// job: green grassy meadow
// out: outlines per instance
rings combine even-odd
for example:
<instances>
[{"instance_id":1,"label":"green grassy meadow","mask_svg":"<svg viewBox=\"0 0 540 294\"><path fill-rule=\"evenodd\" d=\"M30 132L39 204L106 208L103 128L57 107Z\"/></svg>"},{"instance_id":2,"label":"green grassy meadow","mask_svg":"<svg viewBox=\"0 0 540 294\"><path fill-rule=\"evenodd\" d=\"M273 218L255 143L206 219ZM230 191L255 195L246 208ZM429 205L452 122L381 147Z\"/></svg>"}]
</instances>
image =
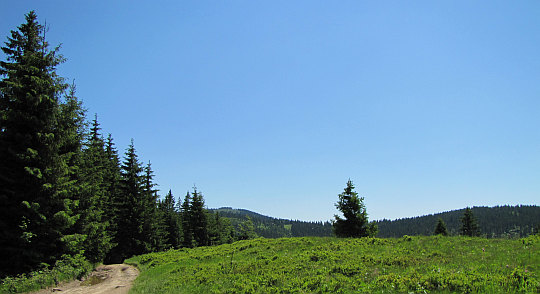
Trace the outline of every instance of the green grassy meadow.
<instances>
[{"instance_id":1,"label":"green grassy meadow","mask_svg":"<svg viewBox=\"0 0 540 294\"><path fill-rule=\"evenodd\" d=\"M414 237L405 236L402 238L386 239L372 238L348 239L305 237L301 238L259 239L249 240L213 247L176 250L133 257L125 262L137 265L142 270L130 293L383 293L475 292L490 293L540 293L540 236L532 236L522 239L494 239L434 236L430 237Z\"/></svg>"}]
</instances>

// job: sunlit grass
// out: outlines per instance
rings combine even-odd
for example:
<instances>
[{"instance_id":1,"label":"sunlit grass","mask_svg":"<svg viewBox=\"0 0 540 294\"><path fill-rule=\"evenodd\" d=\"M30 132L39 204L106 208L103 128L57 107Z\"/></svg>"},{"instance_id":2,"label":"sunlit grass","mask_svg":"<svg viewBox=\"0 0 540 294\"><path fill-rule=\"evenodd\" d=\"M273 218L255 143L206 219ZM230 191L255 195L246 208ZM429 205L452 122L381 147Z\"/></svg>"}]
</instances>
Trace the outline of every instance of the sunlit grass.
<instances>
[{"instance_id":1,"label":"sunlit grass","mask_svg":"<svg viewBox=\"0 0 540 294\"><path fill-rule=\"evenodd\" d=\"M534 236L519 240L512 240L452 237L406 237L395 239L364 238L360 239L308 238L256 239L218 246L149 254L132 258L128 262L138 265L142 271L131 293L332 293L413 292L417 293L432 292L465 292L506 293L511 292L536 293L540 292L540 281L537 275L540 269L540 237Z\"/></svg>"}]
</instances>

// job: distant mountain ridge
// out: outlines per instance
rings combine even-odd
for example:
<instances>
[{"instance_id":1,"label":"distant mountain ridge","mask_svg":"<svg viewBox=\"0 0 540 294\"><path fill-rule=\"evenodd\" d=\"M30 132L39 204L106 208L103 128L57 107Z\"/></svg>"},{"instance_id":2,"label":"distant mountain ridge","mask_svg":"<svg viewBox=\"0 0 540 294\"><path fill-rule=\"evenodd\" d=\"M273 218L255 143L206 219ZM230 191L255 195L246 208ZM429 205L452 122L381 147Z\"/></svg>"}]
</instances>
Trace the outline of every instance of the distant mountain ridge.
<instances>
[{"instance_id":1,"label":"distant mountain ridge","mask_svg":"<svg viewBox=\"0 0 540 294\"><path fill-rule=\"evenodd\" d=\"M313 236L318 236L322 237L327 236L332 236L332 224L329 222L310 222L294 220L282 219L267 216L245 209L234 209L230 207L221 207L223 208L212 209L208 209L212 212L218 212L220 216L230 219L233 226L237 227L243 222L250 218L254 225L255 233L259 236L267 238L294 237Z\"/></svg>"},{"instance_id":2,"label":"distant mountain ridge","mask_svg":"<svg viewBox=\"0 0 540 294\"><path fill-rule=\"evenodd\" d=\"M535 205L527 205L484 207L472 207L471 209L478 223L482 235L489 238L523 237L535 233L540 223L540 207ZM461 221L465 208L461 209L416 217L393 220L384 220L376 221L379 229L378 237L400 237L404 235L432 235L439 217L443 219L447 227L448 231L451 235L458 235L461 225Z\"/></svg>"},{"instance_id":3,"label":"distant mountain ridge","mask_svg":"<svg viewBox=\"0 0 540 294\"><path fill-rule=\"evenodd\" d=\"M472 211L478 222L482 235L489 238L523 237L535 233L540 225L540 206L530 205L507 206L483 207L471 207ZM310 222L275 218L267 216L245 209L236 209L229 207L208 209L213 212L219 212L220 216L228 218L235 227L250 218L253 223L258 236L269 238L312 236L333 236L332 225L329 221L325 222ZM382 220L376 221L379 229L378 237L400 237L404 235L432 235L439 217L443 219L451 235L458 235L464 210L461 209L438 213L415 217L392 220Z\"/></svg>"}]
</instances>

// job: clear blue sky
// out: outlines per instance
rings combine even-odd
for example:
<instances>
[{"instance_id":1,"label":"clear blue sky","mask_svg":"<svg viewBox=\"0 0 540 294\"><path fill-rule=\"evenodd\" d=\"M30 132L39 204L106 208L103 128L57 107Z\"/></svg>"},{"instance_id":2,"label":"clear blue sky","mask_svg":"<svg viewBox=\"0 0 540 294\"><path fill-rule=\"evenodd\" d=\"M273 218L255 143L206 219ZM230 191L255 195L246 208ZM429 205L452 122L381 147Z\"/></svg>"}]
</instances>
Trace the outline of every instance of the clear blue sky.
<instances>
[{"instance_id":1,"label":"clear blue sky","mask_svg":"<svg viewBox=\"0 0 540 294\"><path fill-rule=\"evenodd\" d=\"M540 1L104 1L3 1L0 5L0 31L3 42L12 29L24 22L24 14L35 9L40 20L50 27L47 37L51 45L62 43L62 52L69 60L58 69L61 75L77 83L78 94L88 109L90 119L97 112L105 134L112 133L122 155L132 137L141 160L152 162L162 195L171 188L175 196L183 196L195 184L203 192L208 208L227 206L249 209L269 216L306 220L330 220L336 212L334 204L349 178L355 183L357 192L364 197L370 219L410 217L472 206L540 204Z\"/></svg>"}]
</instances>

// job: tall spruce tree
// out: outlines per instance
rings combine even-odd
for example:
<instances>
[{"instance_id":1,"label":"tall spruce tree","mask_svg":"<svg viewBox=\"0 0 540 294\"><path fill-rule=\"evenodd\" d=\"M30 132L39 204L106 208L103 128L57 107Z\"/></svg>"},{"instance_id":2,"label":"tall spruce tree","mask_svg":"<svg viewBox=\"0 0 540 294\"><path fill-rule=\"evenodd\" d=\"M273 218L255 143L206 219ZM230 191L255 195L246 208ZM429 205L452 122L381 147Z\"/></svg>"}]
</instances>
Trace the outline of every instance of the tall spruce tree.
<instances>
[{"instance_id":1,"label":"tall spruce tree","mask_svg":"<svg viewBox=\"0 0 540 294\"><path fill-rule=\"evenodd\" d=\"M118 190L119 184L121 177L121 166L119 157L118 152L113 141L112 135L108 133L108 136L105 142L105 150L107 157L107 161L105 173L105 182L107 187L107 191L110 196L111 194L111 203L114 207L114 196L118 194Z\"/></svg>"},{"instance_id":2,"label":"tall spruce tree","mask_svg":"<svg viewBox=\"0 0 540 294\"><path fill-rule=\"evenodd\" d=\"M108 259L109 262L121 262L126 258L147 252L144 235L144 224L142 216L144 214L143 203L143 179L142 175L143 169L140 163L132 140L125 154L125 158L121 168L121 178L119 183L116 207L117 214L116 223L116 232L114 242L116 245L113 249Z\"/></svg>"},{"instance_id":3,"label":"tall spruce tree","mask_svg":"<svg viewBox=\"0 0 540 294\"><path fill-rule=\"evenodd\" d=\"M67 171L59 180L59 190L62 195L62 198L72 204L69 206L74 215L75 225L65 232L63 239L66 244L66 249L65 253L69 255L76 255L83 254L84 250L84 245L88 240L88 236L75 224L82 219L81 213L80 198L81 192L85 186L81 176L82 174L84 158L83 157L83 141L87 133L86 112L82 105L82 103L75 94L75 86L73 83L70 87L64 102L60 106L60 112L57 119L59 136L59 155Z\"/></svg>"},{"instance_id":4,"label":"tall spruce tree","mask_svg":"<svg viewBox=\"0 0 540 294\"><path fill-rule=\"evenodd\" d=\"M377 228L375 223L369 223L365 206L363 203L364 197L358 197L358 194L354 190L354 186L351 180L349 179L343 193L338 195L339 200L335 207L343 213L344 219L337 215L335 215L335 220L333 224L335 233L337 237L358 237L375 236L377 233Z\"/></svg>"},{"instance_id":5,"label":"tall spruce tree","mask_svg":"<svg viewBox=\"0 0 540 294\"><path fill-rule=\"evenodd\" d=\"M81 178L81 184L79 210L80 218L78 222L79 229L86 237L84 244L84 254L91 262L102 262L112 247L112 235L109 229L110 222L106 214L110 204L110 196L107 191L107 185L105 181L105 174L107 171L108 158L105 150L105 143L100 133L100 127L96 116L92 123L91 131L86 142L86 147L83 153L82 167L79 173Z\"/></svg>"},{"instance_id":6,"label":"tall spruce tree","mask_svg":"<svg viewBox=\"0 0 540 294\"><path fill-rule=\"evenodd\" d=\"M144 239L145 248L146 252L159 251L163 250L165 247L166 232L165 231L165 225L163 221L163 217L160 210L157 209L158 201L158 190L153 187L158 186L154 182L154 174L150 162L144 167L143 182L143 191L141 200L142 202L141 207L142 213L140 217L142 218L143 230L142 235Z\"/></svg>"},{"instance_id":7,"label":"tall spruce tree","mask_svg":"<svg viewBox=\"0 0 540 294\"><path fill-rule=\"evenodd\" d=\"M119 188L121 176L121 169L120 160L111 134L109 134L105 142L105 151L107 160L106 161L103 179L105 185L105 189L108 196L108 200L107 207L105 211L105 218L109 220L110 224L108 228L109 235L114 236L117 230L118 212L122 198L120 197Z\"/></svg>"},{"instance_id":8,"label":"tall spruce tree","mask_svg":"<svg viewBox=\"0 0 540 294\"><path fill-rule=\"evenodd\" d=\"M480 234L479 228L475 217L474 216L471 209L467 207L464 212L463 216L461 220L462 224L460 231L462 235L467 236L473 237L475 236L479 236Z\"/></svg>"},{"instance_id":9,"label":"tall spruce tree","mask_svg":"<svg viewBox=\"0 0 540 294\"><path fill-rule=\"evenodd\" d=\"M59 99L67 86L56 73L56 67L65 60L58 52L58 47L51 51L44 36L45 28L38 23L36 14L32 11L26 15L26 22L13 31L2 49L8 60L0 62L0 75L4 76L0 83L0 172L0 266L1 276L31 270L44 263L52 264L62 255L68 252L73 237L66 234L77 218L72 214L73 203L67 194L70 189L69 168L66 156L62 157L60 148L66 147L63 129L59 121L61 114Z\"/></svg>"},{"instance_id":10,"label":"tall spruce tree","mask_svg":"<svg viewBox=\"0 0 540 294\"><path fill-rule=\"evenodd\" d=\"M192 248L194 244L193 237L192 223L191 221L192 217L191 208L191 193L187 192L181 207L181 213L182 235L182 247Z\"/></svg>"},{"instance_id":11,"label":"tall spruce tree","mask_svg":"<svg viewBox=\"0 0 540 294\"><path fill-rule=\"evenodd\" d=\"M190 209L190 226L193 234L193 238L196 246L205 246L209 245L208 222L206 216L206 210L204 207L204 199L202 193L197 191L196 187L194 187L193 190Z\"/></svg>"},{"instance_id":12,"label":"tall spruce tree","mask_svg":"<svg viewBox=\"0 0 540 294\"><path fill-rule=\"evenodd\" d=\"M161 201L159 206L162 213L163 221L165 228L165 232L164 236L165 238L164 247L179 248L180 246L181 237L179 212L176 210L177 208L174 197L170 189L163 201Z\"/></svg>"}]
</instances>

